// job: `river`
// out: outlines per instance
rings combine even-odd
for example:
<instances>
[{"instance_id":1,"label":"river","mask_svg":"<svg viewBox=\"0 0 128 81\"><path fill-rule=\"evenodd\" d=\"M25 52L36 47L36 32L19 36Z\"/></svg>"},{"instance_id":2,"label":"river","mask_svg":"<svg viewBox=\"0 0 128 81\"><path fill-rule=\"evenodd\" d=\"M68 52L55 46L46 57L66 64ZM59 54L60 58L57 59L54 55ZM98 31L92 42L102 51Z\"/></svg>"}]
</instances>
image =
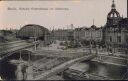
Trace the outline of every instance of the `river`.
<instances>
[{"instance_id":1,"label":"river","mask_svg":"<svg viewBox=\"0 0 128 81\"><path fill-rule=\"evenodd\" d=\"M88 67L90 67L85 69L87 72L87 73L92 74L94 74L102 76L106 76L110 78L111 79L120 79L118 80L122 79L123 75L126 73L127 69L128 68L120 66L112 65L104 64L96 62L91 61L87 61L85 62L81 62L84 64ZM12 64L10 64L7 60L6 62L2 62L0 65L0 76L1 74L2 78L7 79L15 79L16 78L15 74L16 66Z\"/></svg>"},{"instance_id":2,"label":"river","mask_svg":"<svg viewBox=\"0 0 128 81\"><path fill-rule=\"evenodd\" d=\"M83 62L81 63L85 65L89 68L85 68L86 72L89 74L95 74L96 75L108 77L108 78L116 80L121 80L123 78L127 71L127 68L126 67L114 65L106 64L101 63L92 61L85 61L87 62Z\"/></svg>"}]
</instances>

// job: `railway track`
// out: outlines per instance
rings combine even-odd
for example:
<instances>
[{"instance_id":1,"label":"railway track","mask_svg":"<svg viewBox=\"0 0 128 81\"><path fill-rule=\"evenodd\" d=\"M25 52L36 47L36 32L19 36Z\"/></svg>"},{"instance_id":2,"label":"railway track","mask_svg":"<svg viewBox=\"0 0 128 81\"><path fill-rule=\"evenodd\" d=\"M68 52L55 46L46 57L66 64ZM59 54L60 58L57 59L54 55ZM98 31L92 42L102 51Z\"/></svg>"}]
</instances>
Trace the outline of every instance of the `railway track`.
<instances>
[{"instance_id":1,"label":"railway track","mask_svg":"<svg viewBox=\"0 0 128 81\"><path fill-rule=\"evenodd\" d=\"M5 44L0 45L0 53L4 51L8 51L6 50L10 49L20 46L28 44L27 42L23 41L14 41L16 42L12 42Z\"/></svg>"},{"instance_id":2,"label":"railway track","mask_svg":"<svg viewBox=\"0 0 128 81\"><path fill-rule=\"evenodd\" d=\"M20 41L16 41L5 43L0 43L0 46L13 44L16 43L25 42L25 40L18 40Z\"/></svg>"},{"instance_id":3,"label":"railway track","mask_svg":"<svg viewBox=\"0 0 128 81\"><path fill-rule=\"evenodd\" d=\"M33 46L34 46L34 44L26 42L27 41L24 41L20 40L22 41L18 41L7 43L9 44L4 44L1 46L0 47L0 58L3 59L5 57L7 57L12 54L22 49L27 48Z\"/></svg>"},{"instance_id":4,"label":"railway track","mask_svg":"<svg viewBox=\"0 0 128 81\"><path fill-rule=\"evenodd\" d=\"M50 70L55 67L67 61L70 61L68 60L70 59L61 57L57 58L49 58L45 57L45 58L40 60L37 62L35 62L33 67L34 71L33 74L34 72L33 76L36 77L45 72ZM42 62L44 63L39 63Z\"/></svg>"}]
</instances>

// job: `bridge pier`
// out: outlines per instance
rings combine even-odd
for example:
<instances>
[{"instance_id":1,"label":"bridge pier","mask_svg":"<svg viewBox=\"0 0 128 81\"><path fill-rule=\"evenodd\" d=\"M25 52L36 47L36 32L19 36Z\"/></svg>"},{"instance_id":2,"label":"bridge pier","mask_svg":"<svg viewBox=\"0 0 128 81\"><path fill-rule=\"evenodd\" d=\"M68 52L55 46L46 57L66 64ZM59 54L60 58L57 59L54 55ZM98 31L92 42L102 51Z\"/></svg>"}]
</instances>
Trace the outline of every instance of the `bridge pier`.
<instances>
[{"instance_id":1,"label":"bridge pier","mask_svg":"<svg viewBox=\"0 0 128 81\"><path fill-rule=\"evenodd\" d=\"M22 70L21 64L19 64L18 66L17 64L17 69L15 73L17 81L18 80L23 80L23 74L21 70Z\"/></svg>"},{"instance_id":2,"label":"bridge pier","mask_svg":"<svg viewBox=\"0 0 128 81\"><path fill-rule=\"evenodd\" d=\"M28 62L23 61L21 54L21 50L20 53L19 61L18 59L16 65L17 65L17 69L15 73L17 81L18 80L32 80L33 78L33 68L30 58L30 53L28 54L29 56L28 55L29 59L28 57Z\"/></svg>"},{"instance_id":3,"label":"bridge pier","mask_svg":"<svg viewBox=\"0 0 128 81\"><path fill-rule=\"evenodd\" d=\"M33 66L31 65L32 66L28 66L28 68L26 70L27 75L26 80L33 80Z\"/></svg>"},{"instance_id":4,"label":"bridge pier","mask_svg":"<svg viewBox=\"0 0 128 81\"><path fill-rule=\"evenodd\" d=\"M29 52L28 66L26 70L27 75L26 80L33 80L33 64L31 62L31 58L30 60L31 57Z\"/></svg>"}]
</instances>

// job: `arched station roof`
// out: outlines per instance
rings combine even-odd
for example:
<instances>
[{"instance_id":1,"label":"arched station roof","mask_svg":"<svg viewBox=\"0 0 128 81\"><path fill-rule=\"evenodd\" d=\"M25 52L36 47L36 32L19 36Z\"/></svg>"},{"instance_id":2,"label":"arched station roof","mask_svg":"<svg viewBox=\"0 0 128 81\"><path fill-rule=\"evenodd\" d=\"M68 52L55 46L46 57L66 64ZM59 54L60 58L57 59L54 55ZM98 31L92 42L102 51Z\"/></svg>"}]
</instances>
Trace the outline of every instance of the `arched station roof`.
<instances>
[{"instance_id":1,"label":"arched station roof","mask_svg":"<svg viewBox=\"0 0 128 81\"><path fill-rule=\"evenodd\" d=\"M34 37L41 38L45 38L43 37L49 33L49 30L46 28L42 26L33 24L29 24L24 26L17 32L17 37L20 38L29 38Z\"/></svg>"}]
</instances>

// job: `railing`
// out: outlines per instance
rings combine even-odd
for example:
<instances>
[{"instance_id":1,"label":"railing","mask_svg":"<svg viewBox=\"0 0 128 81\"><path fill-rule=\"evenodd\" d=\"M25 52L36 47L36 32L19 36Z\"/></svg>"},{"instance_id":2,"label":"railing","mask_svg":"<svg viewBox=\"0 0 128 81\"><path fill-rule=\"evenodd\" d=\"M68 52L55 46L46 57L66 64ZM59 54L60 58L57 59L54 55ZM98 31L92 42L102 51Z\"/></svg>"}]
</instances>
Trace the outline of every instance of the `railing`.
<instances>
[{"instance_id":1,"label":"railing","mask_svg":"<svg viewBox=\"0 0 128 81\"><path fill-rule=\"evenodd\" d=\"M95 74L87 74L90 78L89 79L95 80L93 79L97 80L95 79L100 80L98 79L103 80L110 80L110 78L107 76L103 76ZM112 80L113 79L111 79L111 80Z\"/></svg>"},{"instance_id":2,"label":"railing","mask_svg":"<svg viewBox=\"0 0 128 81\"><path fill-rule=\"evenodd\" d=\"M2 59L7 57L20 50L34 46L34 44L25 42L26 41L16 41L18 42L13 42L9 44L4 45L9 47L4 50L0 51L0 60L2 60ZM16 44L16 45L15 46L15 44Z\"/></svg>"},{"instance_id":3,"label":"railing","mask_svg":"<svg viewBox=\"0 0 128 81\"><path fill-rule=\"evenodd\" d=\"M34 80L36 80L45 79L45 80L49 77L55 74L63 71L75 63L81 62L82 61L91 59L95 57L97 55L92 55L94 54L86 56L85 56L74 59L71 60L61 64L54 68L52 68L52 69L45 72L34 78Z\"/></svg>"},{"instance_id":4,"label":"railing","mask_svg":"<svg viewBox=\"0 0 128 81\"><path fill-rule=\"evenodd\" d=\"M8 45L21 42L25 42L25 40L19 40L21 41L16 41L4 43L0 43L0 46L7 45Z\"/></svg>"}]
</instances>

